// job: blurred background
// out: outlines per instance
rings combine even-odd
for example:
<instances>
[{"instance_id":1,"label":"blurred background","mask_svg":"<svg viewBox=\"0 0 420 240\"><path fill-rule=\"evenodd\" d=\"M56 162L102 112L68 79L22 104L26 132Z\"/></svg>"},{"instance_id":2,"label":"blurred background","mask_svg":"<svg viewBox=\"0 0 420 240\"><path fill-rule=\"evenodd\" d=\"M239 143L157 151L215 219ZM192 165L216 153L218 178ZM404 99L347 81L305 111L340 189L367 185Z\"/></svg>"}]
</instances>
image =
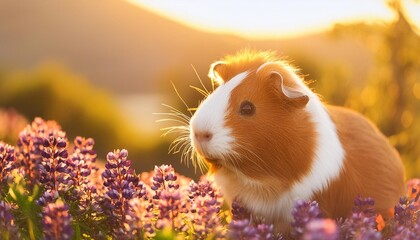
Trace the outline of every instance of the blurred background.
<instances>
[{"instance_id":1,"label":"blurred background","mask_svg":"<svg viewBox=\"0 0 420 240\"><path fill-rule=\"evenodd\" d=\"M327 103L346 106L361 112L375 122L399 151L406 165L407 177L420 177L420 1L412 0L329 1L325 0L307 1L200 1L94 0L84 1L66 0L62 1L0 0L0 139L14 145L19 131L37 116L58 122L67 133L70 141L77 135L94 138L99 158L104 159L107 152L120 148L126 148L138 171L148 171L161 163L172 164L178 172L191 177L202 175L180 163L180 155L168 155L168 146L176 136L159 137L162 133L159 129L168 125L155 122L163 116L151 114L169 111L161 103L176 107L188 115L188 111L173 89L171 81L190 107L196 106L203 97L189 86L200 86L199 76L208 88L210 83L207 77L209 65L223 56L245 48L261 50L275 50L301 69L307 80L313 80L310 87L323 96Z\"/></svg>"}]
</instances>

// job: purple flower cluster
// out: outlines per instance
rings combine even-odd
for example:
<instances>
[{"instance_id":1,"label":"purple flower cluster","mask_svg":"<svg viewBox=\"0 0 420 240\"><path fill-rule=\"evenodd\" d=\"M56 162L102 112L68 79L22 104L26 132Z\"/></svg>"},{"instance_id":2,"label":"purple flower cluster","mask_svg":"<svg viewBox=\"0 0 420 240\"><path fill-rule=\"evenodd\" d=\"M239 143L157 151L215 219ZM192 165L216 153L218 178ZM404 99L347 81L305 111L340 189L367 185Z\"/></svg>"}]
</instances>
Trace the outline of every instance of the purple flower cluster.
<instances>
[{"instance_id":1,"label":"purple flower cluster","mask_svg":"<svg viewBox=\"0 0 420 240\"><path fill-rule=\"evenodd\" d=\"M258 216L253 216L241 205L239 201L234 200L231 207L232 220L228 226L228 232L227 236L232 239L236 239L251 240L255 239L274 240L280 240L284 239L282 235L274 230L274 224L268 224L263 221L265 220ZM251 219L255 219L252 222Z\"/></svg>"},{"instance_id":2,"label":"purple flower cluster","mask_svg":"<svg viewBox=\"0 0 420 240\"><path fill-rule=\"evenodd\" d=\"M209 180L204 178L197 182L177 174L171 165L156 166L154 171L136 174L131 165L127 150L115 150L107 155L104 169L98 169L95 164L97 156L94 150L94 139L88 138L76 137L73 142L68 142L65 134L55 122L37 118L21 132L16 147L0 142L0 239L151 239L155 238L214 239L286 239L290 237L294 239L319 240L354 239L420 239L420 179L408 181L409 191L395 207L395 217L378 227L377 220L382 218L375 213L373 199L359 197L355 199L353 210L348 218L340 220L322 218L320 208L316 202L297 200L291 213L293 219L288 232L282 235L273 223L266 222L261 216L253 216L238 201L234 201L230 207L223 204L223 198L218 188Z\"/></svg>"},{"instance_id":3,"label":"purple flower cluster","mask_svg":"<svg viewBox=\"0 0 420 240\"><path fill-rule=\"evenodd\" d=\"M68 174L67 185L73 187L67 196L67 199L71 199L78 202L79 212L89 211L92 208L97 207L96 202L98 199L98 190L94 179L92 179L92 173L97 173L98 169L95 165L97 155L93 149L94 145L94 140L91 138L86 139L81 137L76 137L74 141L74 150L71 156L67 159L66 163L68 170Z\"/></svg>"},{"instance_id":4,"label":"purple flower cluster","mask_svg":"<svg viewBox=\"0 0 420 240\"><path fill-rule=\"evenodd\" d=\"M303 235L303 239L306 240L337 240L339 236L338 234L338 230L337 225L335 221L331 219L315 219L307 223L305 227L305 231Z\"/></svg>"},{"instance_id":5,"label":"purple flower cluster","mask_svg":"<svg viewBox=\"0 0 420 240\"><path fill-rule=\"evenodd\" d=\"M412 181L408 183L409 188L408 197L401 197L398 204L394 207L394 218L391 226L392 228L392 239L398 240L403 239L417 239L420 235L420 204L419 200L420 196L420 183L417 181L415 185L412 185Z\"/></svg>"},{"instance_id":6,"label":"purple flower cluster","mask_svg":"<svg viewBox=\"0 0 420 240\"><path fill-rule=\"evenodd\" d=\"M39 167L41 163L42 159L42 154L44 146L44 142L48 137L52 136L56 138L60 138L65 139L65 133L61 129L59 125L53 121L45 121L40 118L36 118L33 122L20 132L17 144L18 147L17 156L24 172L28 185L31 186L39 182Z\"/></svg>"},{"instance_id":7,"label":"purple flower cluster","mask_svg":"<svg viewBox=\"0 0 420 240\"><path fill-rule=\"evenodd\" d=\"M306 226L310 221L321 218L321 211L318 204L319 203L301 200L296 200L295 203L294 207L292 211L293 220L291 224L292 228L293 226L293 230L291 233L292 237L296 238L297 239L301 239L305 231L306 227Z\"/></svg>"},{"instance_id":8,"label":"purple flower cluster","mask_svg":"<svg viewBox=\"0 0 420 240\"><path fill-rule=\"evenodd\" d=\"M42 224L44 235L44 239L49 240L56 240L60 239L65 240L71 239L74 233L74 232L71 226L72 217L69 213L69 207L65 204L61 202L57 202L55 203L50 203L45 207L43 208L42 213Z\"/></svg>"},{"instance_id":9,"label":"purple flower cluster","mask_svg":"<svg viewBox=\"0 0 420 240\"><path fill-rule=\"evenodd\" d=\"M47 190L53 190L57 191L68 186L67 180L67 176L68 170L66 161L68 156L67 148L67 142L65 138L58 137L58 138L51 135L43 141L43 148L41 152L42 160L38 166L40 174L39 180Z\"/></svg>"},{"instance_id":10,"label":"purple flower cluster","mask_svg":"<svg viewBox=\"0 0 420 240\"><path fill-rule=\"evenodd\" d=\"M10 180L10 175L9 173L16 167L15 164L15 152L14 147L9 145L2 142L0 142L0 180L1 186L6 186L11 179Z\"/></svg>"},{"instance_id":11,"label":"purple flower cluster","mask_svg":"<svg viewBox=\"0 0 420 240\"><path fill-rule=\"evenodd\" d=\"M260 223L258 224L251 223L249 219L242 219L240 220L232 220L229 226L228 237L232 239L251 240L259 240L257 239L266 240L280 240L284 238L279 234L274 234L274 226L271 224Z\"/></svg>"},{"instance_id":12,"label":"purple flower cluster","mask_svg":"<svg viewBox=\"0 0 420 240\"><path fill-rule=\"evenodd\" d=\"M4 201L0 201L0 239L19 239L19 233L13 216L11 213L11 206L7 203Z\"/></svg>"},{"instance_id":13,"label":"purple flower cluster","mask_svg":"<svg viewBox=\"0 0 420 240\"><path fill-rule=\"evenodd\" d=\"M140 198L146 195L146 189L142 181L141 182L139 177L131 167L131 161L127 159L128 155L128 151L124 149L120 150L116 150L107 154L107 161L105 165L106 170L102 172L103 183L104 187L104 193L102 207L104 212L108 216L113 227L113 234L115 238L123 237L125 234L126 215L128 215L129 201L134 198Z\"/></svg>"},{"instance_id":14,"label":"purple flower cluster","mask_svg":"<svg viewBox=\"0 0 420 240\"><path fill-rule=\"evenodd\" d=\"M222 201L222 197L220 192L215 187L213 183L208 180L203 180L197 183L193 181L190 182L188 190L189 214L191 222L194 226L194 236L199 239L205 238L210 235L221 238L224 234L224 230L221 225L221 220L219 214L221 209Z\"/></svg>"},{"instance_id":15,"label":"purple flower cluster","mask_svg":"<svg viewBox=\"0 0 420 240\"><path fill-rule=\"evenodd\" d=\"M345 220L341 227L340 236L341 239L376 239L381 238L381 234L377 232L377 223L376 221L377 215L374 209L374 200L371 198L367 198L363 199L360 195L355 199L353 210L351 216ZM376 236L376 238L372 238Z\"/></svg>"},{"instance_id":16,"label":"purple flower cluster","mask_svg":"<svg viewBox=\"0 0 420 240\"><path fill-rule=\"evenodd\" d=\"M186 203L182 197L187 193L181 192L177 181L178 177L175 172L172 166L168 165L162 165L159 167L155 166L151 189L153 194L149 208L155 213L155 217L158 219L155 223L156 230L160 230L168 226L177 231L186 231L187 226L183 218L183 214L187 212L186 207Z\"/></svg>"}]
</instances>

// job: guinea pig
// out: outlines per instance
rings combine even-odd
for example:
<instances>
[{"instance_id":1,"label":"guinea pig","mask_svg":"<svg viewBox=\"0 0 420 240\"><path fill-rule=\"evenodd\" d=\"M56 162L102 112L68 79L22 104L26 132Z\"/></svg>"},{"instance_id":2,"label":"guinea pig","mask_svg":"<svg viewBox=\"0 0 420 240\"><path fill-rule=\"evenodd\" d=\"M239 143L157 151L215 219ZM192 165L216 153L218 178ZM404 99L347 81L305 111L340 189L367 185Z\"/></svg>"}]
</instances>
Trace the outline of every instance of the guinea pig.
<instances>
[{"instance_id":1,"label":"guinea pig","mask_svg":"<svg viewBox=\"0 0 420 240\"><path fill-rule=\"evenodd\" d=\"M374 198L376 211L386 217L390 216L393 207L404 193L404 168L398 153L390 144L385 136L366 118L360 114L345 108L324 104L317 95L307 86L297 70L271 52L245 50L233 55L227 56L211 65L209 76L218 86L207 98L203 100L190 120L190 138L194 151L200 155L209 166L209 170L228 203L236 199L253 215L261 217L282 229L286 229L292 219L291 213L295 199L317 200L324 216L334 218L348 216L358 195Z\"/></svg>"}]
</instances>

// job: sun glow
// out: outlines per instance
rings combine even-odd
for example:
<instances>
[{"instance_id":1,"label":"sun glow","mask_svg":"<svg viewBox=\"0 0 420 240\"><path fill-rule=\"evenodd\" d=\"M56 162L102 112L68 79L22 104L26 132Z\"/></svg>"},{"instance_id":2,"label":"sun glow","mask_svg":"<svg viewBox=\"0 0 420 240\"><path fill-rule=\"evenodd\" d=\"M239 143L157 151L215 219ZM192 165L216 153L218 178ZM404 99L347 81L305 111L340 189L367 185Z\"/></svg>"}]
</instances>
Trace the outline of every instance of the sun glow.
<instances>
[{"instance_id":1,"label":"sun glow","mask_svg":"<svg viewBox=\"0 0 420 240\"><path fill-rule=\"evenodd\" d=\"M264 38L291 37L324 31L333 27L337 23L346 23L358 21L370 22L377 21L390 21L394 16L392 12L387 6L386 1L381 0L359 1L342 0L334 1L323 0L311 1L286 1L282 0L278 1L271 0L267 1L235 0L229 1L215 0L211 1L165 0L158 1L146 0L127 0L132 3L183 24L200 30L220 33L237 35L248 38ZM415 25L420 26L420 3L412 0L403 1L409 17Z\"/></svg>"}]
</instances>

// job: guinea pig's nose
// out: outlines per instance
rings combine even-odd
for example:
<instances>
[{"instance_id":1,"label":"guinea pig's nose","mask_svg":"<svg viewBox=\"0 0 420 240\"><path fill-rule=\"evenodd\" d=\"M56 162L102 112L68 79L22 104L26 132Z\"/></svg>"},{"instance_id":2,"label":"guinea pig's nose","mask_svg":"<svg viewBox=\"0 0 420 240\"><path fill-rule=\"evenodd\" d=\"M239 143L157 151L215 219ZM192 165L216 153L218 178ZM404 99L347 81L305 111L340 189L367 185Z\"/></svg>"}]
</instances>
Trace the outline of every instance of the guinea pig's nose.
<instances>
[{"instance_id":1,"label":"guinea pig's nose","mask_svg":"<svg viewBox=\"0 0 420 240\"><path fill-rule=\"evenodd\" d=\"M201 132L195 132L194 135L197 140L197 141L202 142L207 142L211 140L213 135L211 135L213 134L207 131L203 131Z\"/></svg>"}]
</instances>

